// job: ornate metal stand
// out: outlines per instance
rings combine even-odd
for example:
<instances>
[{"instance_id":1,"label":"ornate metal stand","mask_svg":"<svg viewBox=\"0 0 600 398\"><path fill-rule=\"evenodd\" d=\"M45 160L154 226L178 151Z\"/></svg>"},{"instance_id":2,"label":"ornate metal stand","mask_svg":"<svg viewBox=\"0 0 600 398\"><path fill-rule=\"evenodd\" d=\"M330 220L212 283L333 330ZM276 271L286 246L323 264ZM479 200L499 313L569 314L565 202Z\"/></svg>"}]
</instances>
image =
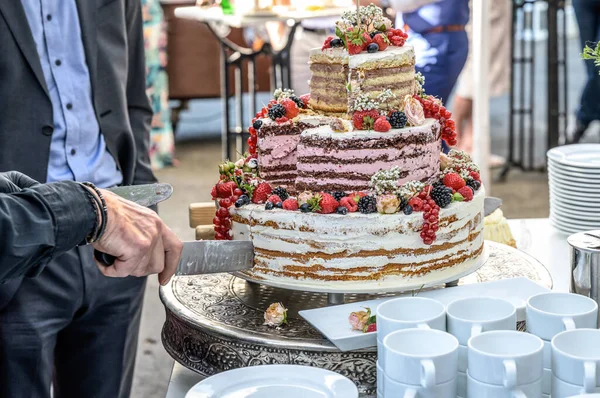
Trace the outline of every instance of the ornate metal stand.
<instances>
[{"instance_id":1,"label":"ornate metal stand","mask_svg":"<svg viewBox=\"0 0 600 398\"><path fill-rule=\"evenodd\" d=\"M311 293L278 289L243 281L228 274L190 277L175 277L166 287L161 287L160 296L166 308L167 318L162 333L163 345L172 357L186 367L206 376L234 368L266 364L294 364L315 366L335 371L352 379L357 385L362 397L374 397L376 393L376 348L347 352L341 352L299 316L298 310L323 307L335 300L322 293ZM460 280L459 285L524 276L549 288L553 285L550 275L541 263L529 256L513 248L487 241L490 249L490 258L477 272ZM281 302L289 309L287 325L279 329L273 329L263 325L263 312L272 302ZM344 294L345 302L363 301L375 297L371 295Z\"/></svg>"}]
</instances>

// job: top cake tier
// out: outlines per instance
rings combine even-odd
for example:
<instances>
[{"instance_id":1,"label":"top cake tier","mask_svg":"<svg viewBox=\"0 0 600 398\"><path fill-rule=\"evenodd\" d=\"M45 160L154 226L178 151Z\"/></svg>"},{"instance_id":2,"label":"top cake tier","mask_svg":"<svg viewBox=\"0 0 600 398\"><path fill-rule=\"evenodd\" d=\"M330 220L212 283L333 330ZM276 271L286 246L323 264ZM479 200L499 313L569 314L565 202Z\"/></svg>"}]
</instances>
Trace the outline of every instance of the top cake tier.
<instances>
[{"instance_id":1,"label":"top cake tier","mask_svg":"<svg viewBox=\"0 0 600 398\"><path fill-rule=\"evenodd\" d=\"M311 96L310 105L314 110L331 114L345 114L354 108L354 103L360 95L375 99L388 89L395 96L385 103L385 110L398 109L403 107L403 100L406 95L411 95L416 92L415 81L415 58L413 46L405 45L401 47L390 46L383 51L372 53L365 52L355 55L351 55L343 48L312 49L310 54L309 63L312 76L310 83Z\"/></svg>"}]
</instances>

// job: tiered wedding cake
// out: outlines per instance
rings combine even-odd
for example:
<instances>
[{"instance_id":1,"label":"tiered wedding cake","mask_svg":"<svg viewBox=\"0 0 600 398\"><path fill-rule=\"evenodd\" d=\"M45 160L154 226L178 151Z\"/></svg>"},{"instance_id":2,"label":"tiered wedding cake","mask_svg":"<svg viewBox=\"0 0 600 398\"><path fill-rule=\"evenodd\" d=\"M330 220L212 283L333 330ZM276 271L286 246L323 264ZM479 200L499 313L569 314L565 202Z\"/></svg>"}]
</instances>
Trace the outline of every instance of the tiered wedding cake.
<instances>
[{"instance_id":1,"label":"tiered wedding cake","mask_svg":"<svg viewBox=\"0 0 600 398\"><path fill-rule=\"evenodd\" d=\"M360 15L348 11L336 25L337 38L328 38L322 48L310 52L311 93L298 97L290 90L276 90L274 99L257 114L250 129L249 154L235 163L227 162L220 166L221 179L211 192L220 205L215 221L216 239L249 239L255 246L255 267L246 274L254 279L277 280L297 280L318 285L364 282L417 281L429 278L432 273L451 276L461 273L483 254L483 203L485 194L480 182L478 168L464 152L451 150L448 155L440 154L442 138L451 145L457 144L451 115L438 100L423 93L423 78L415 73L413 48L404 44L407 36L400 30L394 29L378 8L373 5L361 8Z\"/></svg>"}]
</instances>

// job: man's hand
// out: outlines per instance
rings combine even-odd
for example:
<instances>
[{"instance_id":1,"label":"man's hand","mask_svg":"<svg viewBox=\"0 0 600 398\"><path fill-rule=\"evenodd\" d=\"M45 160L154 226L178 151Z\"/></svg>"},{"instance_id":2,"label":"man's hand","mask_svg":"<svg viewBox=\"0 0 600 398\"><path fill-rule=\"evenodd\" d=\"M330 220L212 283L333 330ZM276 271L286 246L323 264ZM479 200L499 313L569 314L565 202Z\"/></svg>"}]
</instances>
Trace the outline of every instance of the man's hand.
<instances>
[{"instance_id":1,"label":"man's hand","mask_svg":"<svg viewBox=\"0 0 600 398\"><path fill-rule=\"evenodd\" d=\"M103 235L93 246L97 250L114 256L116 260L112 266L107 266L97 263L102 273L108 277L144 276L158 272L160 285L165 285L176 271L183 245L174 233L166 226L155 212L124 199L106 190L101 190L106 202L107 212L107 222L106 229Z\"/></svg>"}]
</instances>

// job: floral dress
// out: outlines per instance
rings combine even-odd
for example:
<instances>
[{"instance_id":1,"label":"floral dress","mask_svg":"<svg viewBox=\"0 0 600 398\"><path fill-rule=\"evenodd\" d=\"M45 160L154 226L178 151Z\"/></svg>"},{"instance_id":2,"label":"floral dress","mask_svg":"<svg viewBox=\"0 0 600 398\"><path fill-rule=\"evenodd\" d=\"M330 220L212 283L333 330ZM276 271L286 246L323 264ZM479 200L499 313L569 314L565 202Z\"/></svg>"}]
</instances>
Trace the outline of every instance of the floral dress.
<instances>
[{"instance_id":1,"label":"floral dress","mask_svg":"<svg viewBox=\"0 0 600 398\"><path fill-rule=\"evenodd\" d=\"M153 169L159 169L173 164L174 146L174 138L170 115L168 87L168 79L166 69L167 62L166 45L166 32L163 13L159 0L142 0L145 54L146 58L146 78L147 94L150 100L153 112L150 135L150 157Z\"/></svg>"}]
</instances>

